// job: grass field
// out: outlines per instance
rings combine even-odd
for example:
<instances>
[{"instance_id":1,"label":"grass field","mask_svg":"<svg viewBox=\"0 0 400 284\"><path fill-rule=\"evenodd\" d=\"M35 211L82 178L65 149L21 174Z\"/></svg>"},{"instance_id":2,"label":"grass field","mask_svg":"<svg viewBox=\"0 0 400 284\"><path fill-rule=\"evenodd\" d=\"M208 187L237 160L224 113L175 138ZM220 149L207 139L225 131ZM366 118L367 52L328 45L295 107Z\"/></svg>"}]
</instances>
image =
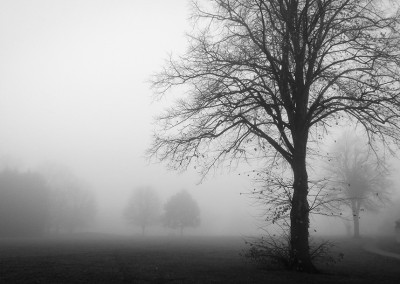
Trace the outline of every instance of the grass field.
<instances>
[{"instance_id":1,"label":"grass field","mask_svg":"<svg viewBox=\"0 0 400 284\"><path fill-rule=\"evenodd\" d=\"M162 238L158 237L138 238L119 237L104 235L87 234L49 239L26 239L0 240L0 283L320 283L398 283L400 279L400 261L369 253L362 249L362 243L369 240L358 241L343 239L335 239L337 245L332 254L344 253L344 259L336 265L327 266L321 262L316 265L322 270L320 274L314 275L278 270L267 270L247 261L239 255L246 246L242 238L223 237ZM388 241L396 250L398 245L388 238L382 238L378 243L381 247L390 248Z\"/></svg>"},{"instance_id":2,"label":"grass field","mask_svg":"<svg viewBox=\"0 0 400 284\"><path fill-rule=\"evenodd\" d=\"M393 239L393 238L388 237L384 238L385 237L378 239L378 241L376 245L379 248L385 251L387 251L399 254L400 256L400 243L396 243Z\"/></svg>"}]
</instances>

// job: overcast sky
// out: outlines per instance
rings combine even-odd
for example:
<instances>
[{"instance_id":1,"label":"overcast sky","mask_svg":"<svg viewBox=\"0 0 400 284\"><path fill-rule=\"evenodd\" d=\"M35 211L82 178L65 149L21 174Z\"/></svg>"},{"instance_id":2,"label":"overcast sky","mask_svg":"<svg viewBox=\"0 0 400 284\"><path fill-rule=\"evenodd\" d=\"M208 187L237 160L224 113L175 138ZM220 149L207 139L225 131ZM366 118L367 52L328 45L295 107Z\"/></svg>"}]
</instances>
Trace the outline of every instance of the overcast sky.
<instances>
[{"instance_id":1,"label":"overcast sky","mask_svg":"<svg viewBox=\"0 0 400 284\"><path fill-rule=\"evenodd\" d=\"M170 52L177 54L184 52L186 43L185 32L190 30L189 18L190 12L189 0L114 0L0 0L0 157L3 161L8 160L25 169L34 169L46 161L64 164L92 185L98 196L101 219L107 224L122 226L121 213L132 188L139 186L151 186L158 190L163 201L185 187L200 203L203 219L202 226L216 233L232 232L239 233L250 232L257 227L252 217L255 213L249 205L249 200L238 193L248 191L249 185L247 180L236 173L227 173L210 176L202 185L196 185L201 178L194 172L180 174L166 171L164 165L149 165L143 155L149 144L152 131L152 119L165 105L173 100L173 95L162 102L152 102L152 93L147 82L152 74L159 70ZM332 221L321 223L329 227Z\"/></svg>"},{"instance_id":2,"label":"overcast sky","mask_svg":"<svg viewBox=\"0 0 400 284\"><path fill-rule=\"evenodd\" d=\"M153 102L148 82L152 74L160 69L169 53L179 54L185 51L185 32L190 30L189 17L190 8L188 0L120 0L116 1L98 0L89 1L59 0L0 0L0 157L14 161L20 167L34 169L44 162L53 162L65 164L93 186L99 197L100 217L114 224L119 217L131 189L137 186L153 186L158 190L163 200L184 187L198 199L203 211L203 226L211 226L215 231L238 230L238 220L245 220L245 228L254 227L248 208L248 200L238 194L247 190L246 180L224 176L211 177L201 185L196 185L200 178L194 173L179 174L165 171L164 165L149 165L143 157L150 140L153 116L162 109L165 102ZM222 204L226 205L217 212L216 208Z\"/></svg>"},{"instance_id":3,"label":"overcast sky","mask_svg":"<svg viewBox=\"0 0 400 284\"><path fill-rule=\"evenodd\" d=\"M185 49L184 33L188 14L186 1L173 0L169 1L53 1L0 1L0 79L0 124L2 135L1 152L18 155L29 162L44 158L61 158L72 162L77 159L98 165L111 159L131 160L139 158L148 144L150 131L149 123L157 108L151 106L151 93L146 81L161 65L168 52Z\"/></svg>"}]
</instances>

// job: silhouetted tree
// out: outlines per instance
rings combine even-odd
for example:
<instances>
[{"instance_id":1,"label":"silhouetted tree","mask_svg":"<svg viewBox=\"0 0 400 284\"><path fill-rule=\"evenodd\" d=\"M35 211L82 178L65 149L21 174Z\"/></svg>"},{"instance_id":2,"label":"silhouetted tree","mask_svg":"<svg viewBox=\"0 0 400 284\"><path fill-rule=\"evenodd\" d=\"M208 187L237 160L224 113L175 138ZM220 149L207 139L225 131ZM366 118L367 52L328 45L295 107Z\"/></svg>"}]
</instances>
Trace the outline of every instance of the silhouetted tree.
<instances>
[{"instance_id":1,"label":"silhouetted tree","mask_svg":"<svg viewBox=\"0 0 400 284\"><path fill-rule=\"evenodd\" d=\"M39 174L31 172L19 172L15 170L5 170L0 173L0 236L31 236L44 234L47 228L49 219L49 190L44 178Z\"/></svg>"},{"instance_id":2,"label":"silhouetted tree","mask_svg":"<svg viewBox=\"0 0 400 284\"><path fill-rule=\"evenodd\" d=\"M372 152L369 146L362 137L350 132L345 132L337 141L332 150L332 156L326 167L332 187L330 196L336 196L335 200L343 205L347 206L351 211L353 222L353 233L356 238L360 237L360 212L365 210L374 211L389 201L389 190L391 186L387 166L383 158L376 152Z\"/></svg>"},{"instance_id":3,"label":"silhouetted tree","mask_svg":"<svg viewBox=\"0 0 400 284\"><path fill-rule=\"evenodd\" d=\"M174 229L179 229L182 236L184 228L189 227L196 227L200 225L200 211L199 207L197 203L191 196L187 191L183 190L178 193L172 196L164 206L165 213L163 217L164 225L167 227Z\"/></svg>"},{"instance_id":4,"label":"silhouetted tree","mask_svg":"<svg viewBox=\"0 0 400 284\"><path fill-rule=\"evenodd\" d=\"M149 187L143 187L141 188L136 188L133 192L124 211L124 218L131 224L139 226L142 230L142 235L145 235L145 228L153 224L158 220L160 211L160 204L158 196L155 190Z\"/></svg>"},{"instance_id":5,"label":"silhouetted tree","mask_svg":"<svg viewBox=\"0 0 400 284\"><path fill-rule=\"evenodd\" d=\"M386 146L398 145L400 134L400 77L400 30L398 9L387 1L360 0L291 0L287 1L269 0L208 0L204 8L196 1L193 11L195 27L189 41L188 51L176 60L172 58L164 69L154 77L153 86L158 94L162 95L175 86L185 85L185 96L158 118L160 128L155 131L152 145L148 154L160 160L170 160L169 166L175 169L186 169L189 165L196 164L204 175L214 166L224 162L258 159L265 161L267 168L280 165L283 160L290 168L293 181L290 215L290 254L293 261L291 266L298 270L312 272L316 271L310 256L308 235L310 207L307 200L309 189L307 161L316 142L325 136L330 127L356 121L366 129L372 148L380 141Z\"/></svg>"}]
</instances>

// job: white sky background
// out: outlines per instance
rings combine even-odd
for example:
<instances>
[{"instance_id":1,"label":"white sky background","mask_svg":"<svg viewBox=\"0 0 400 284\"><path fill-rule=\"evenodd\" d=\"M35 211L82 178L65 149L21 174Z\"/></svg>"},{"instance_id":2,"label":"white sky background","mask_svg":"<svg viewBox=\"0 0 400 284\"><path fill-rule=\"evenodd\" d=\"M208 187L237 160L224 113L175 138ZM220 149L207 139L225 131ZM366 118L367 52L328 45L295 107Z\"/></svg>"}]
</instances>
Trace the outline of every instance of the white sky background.
<instances>
[{"instance_id":1,"label":"white sky background","mask_svg":"<svg viewBox=\"0 0 400 284\"><path fill-rule=\"evenodd\" d=\"M198 186L199 176L192 172L179 175L165 170L164 165L148 165L143 157L145 149L149 146L152 129L152 117L165 107L163 103L152 102L152 93L147 82L153 74L161 68L169 53L179 54L184 52L186 43L185 32L190 30L189 16L190 12L189 0L62 0L0 0L0 157L9 156L19 161L24 167L33 169L45 161L67 164L79 176L91 183L98 196L100 218L115 231L123 228L121 213L132 188L139 186L153 186L160 194L162 202L184 187L199 201L202 211L202 226L217 234L254 232L256 221L251 215L256 214L245 196L238 195L248 190L248 182L234 174L211 177ZM322 221L322 228L329 223ZM343 231L344 227L340 225L338 230Z\"/></svg>"},{"instance_id":2,"label":"white sky background","mask_svg":"<svg viewBox=\"0 0 400 284\"><path fill-rule=\"evenodd\" d=\"M195 186L200 178L193 173L180 175L166 171L163 165L148 165L143 156L150 142L152 117L163 108L163 103L152 102L152 93L147 82L152 74L160 69L169 53L180 54L186 49L185 32L190 29L189 18L189 0L120 0L116 1L98 0L88 1L62 0L0 0L0 156L9 156L19 161L26 168L34 168L46 161L61 163L70 167L81 177L91 183L98 194L100 217L108 223L121 225L121 211L133 187L150 185L159 191L163 200L184 187L198 199L203 211L203 227L209 227L217 233L224 233L224 230L243 233L254 228L254 220L250 217L247 198L238 194L247 190L247 181L226 177L209 178L203 185ZM243 220L245 224L241 227L238 220Z\"/></svg>"}]
</instances>

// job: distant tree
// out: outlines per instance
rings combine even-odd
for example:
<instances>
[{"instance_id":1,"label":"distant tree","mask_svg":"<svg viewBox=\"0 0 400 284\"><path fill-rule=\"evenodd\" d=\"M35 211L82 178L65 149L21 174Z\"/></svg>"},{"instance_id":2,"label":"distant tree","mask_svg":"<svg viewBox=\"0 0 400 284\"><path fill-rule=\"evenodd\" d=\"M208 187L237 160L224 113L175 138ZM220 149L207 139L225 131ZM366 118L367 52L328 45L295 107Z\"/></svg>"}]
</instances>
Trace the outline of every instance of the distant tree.
<instances>
[{"instance_id":1,"label":"distant tree","mask_svg":"<svg viewBox=\"0 0 400 284\"><path fill-rule=\"evenodd\" d=\"M158 196L155 190L149 187L141 187L134 190L123 213L124 217L130 224L140 226L143 236L145 233L145 228L153 224L158 220L160 211L160 204Z\"/></svg>"},{"instance_id":2,"label":"distant tree","mask_svg":"<svg viewBox=\"0 0 400 284\"><path fill-rule=\"evenodd\" d=\"M52 229L57 232L62 231L67 232L71 232L89 225L93 222L96 214L96 199L94 194L89 185L74 174L68 167L54 163L48 163L43 165L40 170L46 178L50 191L50 217L51 215L50 225Z\"/></svg>"},{"instance_id":3,"label":"distant tree","mask_svg":"<svg viewBox=\"0 0 400 284\"><path fill-rule=\"evenodd\" d=\"M27 236L40 235L45 233L47 229L49 218L49 189L44 178L39 174L32 172L21 172L14 170L5 170L0 173L0 236Z\"/></svg>"},{"instance_id":4,"label":"distant tree","mask_svg":"<svg viewBox=\"0 0 400 284\"><path fill-rule=\"evenodd\" d=\"M331 184L333 188L328 194L335 203L339 203L349 208L351 212L353 221L353 233L356 238L360 237L360 212L366 210L375 211L389 201L389 197L391 184L389 177L389 172L384 159L380 156L378 152L373 152L372 150L362 137L350 132L345 132L337 141L332 150L332 156L326 167Z\"/></svg>"},{"instance_id":5,"label":"distant tree","mask_svg":"<svg viewBox=\"0 0 400 284\"><path fill-rule=\"evenodd\" d=\"M199 207L197 203L191 196L187 191L183 190L178 193L172 196L164 206L165 213L163 217L164 225L167 227L180 230L180 234L183 235L184 228L189 227L196 227L200 225L200 211Z\"/></svg>"},{"instance_id":6,"label":"distant tree","mask_svg":"<svg viewBox=\"0 0 400 284\"><path fill-rule=\"evenodd\" d=\"M212 168L224 162L258 160L266 164L266 168L281 166L283 160L289 167L293 180L290 214L290 248L291 268L301 271L316 272L309 250L309 159L317 142L325 136L332 127L357 121L368 133L371 145L381 142L389 148L400 143L400 13L394 1L326 0L290 0L286 1L270 0L212 0L208 1L196 1L192 10L195 26L189 40L189 46L186 53L176 58L171 58L161 72L154 77L153 86L158 94L164 95L174 87L184 86L185 96L158 118L159 127L155 132L149 155L163 161L168 161L171 168L182 170L195 164L204 176Z\"/></svg>"}]
</instances>

